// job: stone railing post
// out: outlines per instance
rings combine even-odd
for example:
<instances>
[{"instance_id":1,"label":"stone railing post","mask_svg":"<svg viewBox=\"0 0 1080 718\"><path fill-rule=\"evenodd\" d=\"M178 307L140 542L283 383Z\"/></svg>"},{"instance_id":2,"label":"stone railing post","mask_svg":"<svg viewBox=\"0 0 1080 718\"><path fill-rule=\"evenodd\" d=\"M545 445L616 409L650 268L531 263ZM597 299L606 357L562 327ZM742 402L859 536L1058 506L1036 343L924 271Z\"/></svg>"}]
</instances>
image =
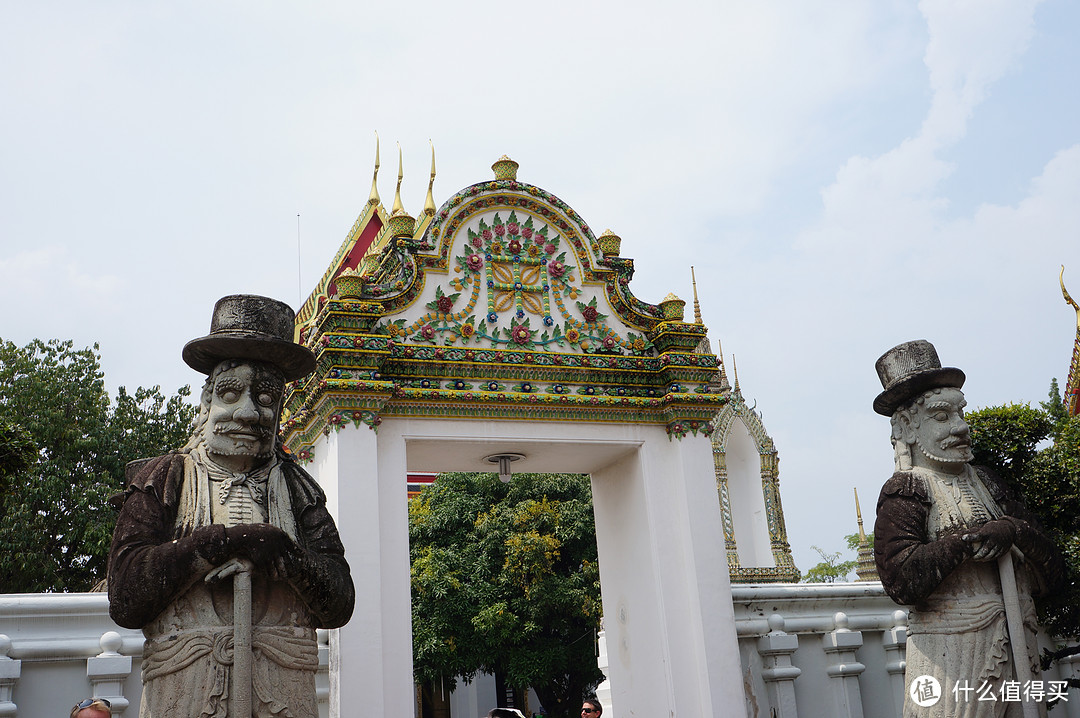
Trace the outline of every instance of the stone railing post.
<instances>
[{"instance_id":1,"label":"stone railing post","mask_svg":"<svg viewBox=\"0 0 1080 718\"><path fill-rule=\"evenodd\" d=\"M907 632L907 612L899 609L893 612L893 626L883 633L882 642L886 656L886 669L889 675L894 699L895 711L894 715L898 718L903 715L903 706L905 698L906 642Z\"/></svg>"},{"instance_id":2,"label":"stone railing post","mask_svg":"<svg viewBox=\"0 0 1080 718\"><path fill-rule=\"evenodd\" d=\"M16 716L17 706L12 700L14 687L21 675L21 660L12 659L9 655L12 645L10 638L4 634L0 634L0 717L6 718Z\"/></svg>"},{"instance_id":3,"label":"stone railing post","mask_svg":"<svg viewBox=\"0 0 1080 718\"><path fill-rule=\"evenodd\" d=\"M859 675L865 670L865 666L856 659L856 650L863 645L862 631L852 631L848 629L849 621L845 613L837 612L834 617L835 630L823 635L823 648L830 661L826 671L832 680L833 709L831 716L838 718L864 718L859 683Z\"/></svg>"},{"instance_id":4,"label":"stone railing post","mask_svg":"<svg viewBox=\"0 0 1080 718\"><path fill-rule=\"evenodd\" d=\"M95 657L87 658L87 677L92 687L92 696L109 700L113 716L121 716L130 702L123 696L123 683L132 672L132 657L120 655L119 651L122 646L122 638L116 631L108 631L102 635L99 641L102 652Z\"/></svg>"},{"instance_id":5,"label":"stone railing post","mask_svg":"<svg viewBox=\"0 0 1080 718\"><path fill-rule=\"evenodd\" d=\"M773 711L770 715L776 718L797 718L797 710L794 686L794 681L801 673L801 669L792 664L791 657L798 647L798 636L784 632L785 622L783 616L773 613L768 619L769 633L759 638L757 648L763 663L762 677L766 684L770 705Z\"/></svg>"}]
</instances>

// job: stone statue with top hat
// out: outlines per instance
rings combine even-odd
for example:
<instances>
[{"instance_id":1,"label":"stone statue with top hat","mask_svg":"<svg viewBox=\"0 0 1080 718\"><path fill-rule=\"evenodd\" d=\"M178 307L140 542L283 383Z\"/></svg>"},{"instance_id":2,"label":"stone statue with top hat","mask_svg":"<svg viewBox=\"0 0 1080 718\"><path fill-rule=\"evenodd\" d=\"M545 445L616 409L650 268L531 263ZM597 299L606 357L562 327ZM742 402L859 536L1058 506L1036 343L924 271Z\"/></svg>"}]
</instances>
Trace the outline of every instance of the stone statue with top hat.
<instances>
[{"instance_id":1,"label":"stone statue with top hat","mask_svg":"<svg viewBox=\"0 0 1080 718\"><path fill-rule=\"evenodd\" d=\"M279 446L277 437L285 383L306 376L316 367L313 353L292 341L294 314L286 304L263 297L236 294L217 301L209 334L184 346L183 361L207 376L193 433L187 444L173 453L129 463L125 491L113 499L120 509L109 560L108 583L111 617L123 627L142 628L146 638L142 661L143 692L139 718L317 718L315 673L319 663L315 629L341 627L353 613L354 589L341 540L319 485Z\"/></svg>"},{"instance_id":2,"label":"stone statue with top hat","mask_svg":"<svg viewBox=\"0 0 1080 718\"><path fill-rule=\"evenodd\" d=\"M904 717L962 718L1045 716L1045 702L1002 700L1007 683L1018 687L1038 676L1037 623L1031 596L1053 589L1063 578L1064 565L1059 551L1009 488L989 469L973 465L969 429L964 419L963 371L942 367L933 344L921 339L896 346L880 358L876 365L884 390L874 401L874 411L891 419L896 471L883 487L878 501L874 540L877 569L885 590L896 602L910 607L907 645ZM978 699L991 693L996 700Z\"/></svg>"}]
</instances>

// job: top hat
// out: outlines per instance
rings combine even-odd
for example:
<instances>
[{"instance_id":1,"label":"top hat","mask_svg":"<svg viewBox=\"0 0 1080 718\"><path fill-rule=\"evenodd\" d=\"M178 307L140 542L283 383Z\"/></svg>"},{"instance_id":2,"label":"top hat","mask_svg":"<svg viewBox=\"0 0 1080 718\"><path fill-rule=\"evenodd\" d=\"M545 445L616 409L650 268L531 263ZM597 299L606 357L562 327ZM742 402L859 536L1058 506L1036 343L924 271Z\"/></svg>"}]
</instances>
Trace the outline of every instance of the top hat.
<instances>
[{"instance_id":1,"label":"top hat","mask_svg":"<svg viewBox=\"0 0 1080 718\"><path fill-rule=\"evenodd\" d=\"M247 359L265 362L275 366L282 371L287 382L309 375L316 366L315 356L309 349L293 342L295 314L287 304L270 298L253 295L232 295L221 298L215 305L209 335L189 341L183 348L182 359L192 368L209 375L217 364L226 359Z\"/></svg>"},{"instance_id":2,"label":"top hat","mask_svg":"<svg viewBox=\"0 0 1080 718\"><path fill-rule=\"evenodd\" d=\"M884 390L873 402L874 412L890 417L900 406L928 389L939 387L962 388L966 377L959 368L942 368L936 350L932 344L925 340L914 340L894 347L880 357L875 366Z\"/></svg>"}]
</instances>

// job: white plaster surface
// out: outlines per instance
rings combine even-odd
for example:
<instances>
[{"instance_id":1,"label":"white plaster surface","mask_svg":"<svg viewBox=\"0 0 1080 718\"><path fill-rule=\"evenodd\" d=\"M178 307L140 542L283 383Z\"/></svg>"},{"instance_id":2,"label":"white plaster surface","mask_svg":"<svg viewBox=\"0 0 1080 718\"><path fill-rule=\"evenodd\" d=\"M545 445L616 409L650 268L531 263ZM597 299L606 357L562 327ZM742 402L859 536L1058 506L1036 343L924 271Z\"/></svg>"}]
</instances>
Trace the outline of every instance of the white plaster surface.
<instances>
[{"instance_id":1,"label":"white plaster surface","mask_svg":"<svg viewBox=\"0 0 1080 718\"><path fill-rule=\"evenodd\" d=\"M366 427L346 427L316 444L315 475L322 484L336 486L340 529L357 588L357 608L352 622L339 632L342 674L340 705L352 705L363 696L373 715L407 715L411 710L411 652L411 635L405 471L491 470L482 458L505 450L526 454L513 470L590 473L593 477L602 588L610 641L619 646L611 660L612 702L619 715L663 715L734 716L743 713L742 688L718 500L713 480L711 446L707 436L670 440L663 428L637 425L384 418L377 435Z\"/></svg>"}]
</instances>

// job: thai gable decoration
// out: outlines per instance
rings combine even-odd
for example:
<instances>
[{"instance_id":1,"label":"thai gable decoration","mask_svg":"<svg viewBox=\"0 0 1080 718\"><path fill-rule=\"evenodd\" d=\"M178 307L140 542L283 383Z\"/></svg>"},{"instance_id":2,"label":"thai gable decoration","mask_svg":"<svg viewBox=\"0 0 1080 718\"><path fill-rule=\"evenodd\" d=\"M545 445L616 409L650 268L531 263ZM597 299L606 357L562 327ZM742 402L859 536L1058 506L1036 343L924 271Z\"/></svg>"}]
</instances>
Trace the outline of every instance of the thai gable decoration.
<instances>
[{"instance_id":1,"label":"thai gable decoration","mask_svg":"<svg viewBox=\"0 0 1080 718\"><path fill-rule=\"evenodd\" d=\"M1080 396L1080 307L1066 291L1063 279L1064 266L1062 266L1059 278L1062 293L1066 302L1073 307L1076 313L1077 331L1069 370L1064 393L1064 401L1067 412L1070 417L1076 416L1080 408L1077 403Z\"/></svg>"},{"instance_id":2,"label":"thai gable decoration","mask_svg":"<svg viewBox=\"0 0 1080 718\"><path fill-rule=\"evenodd\" d=\"M724 386L727 401L713 423L712 439L716 482L719 491L730 579L734 583L798 582L800 571L795 567L788 540L779 487L779 456L773 441L764 428L760 414L743 397L735 369L734 387Z\"/></svg>"},{"instance_id":3,"label":"thai gable decoration","mask_svg":"<svg viewBox=\"0 0 1080 718\"><path fill-rule=\"evenodd\" d=\"M711 432L711 421L726 400L709 387L719 372L717 356L694 351L708 333L704 324L684 322L684 302L672 294L656 305L639 300L630 290L634 260L619 256L622 240L609 230L598 237L572 208L552 193L517 179L518 164L504 156L492 165L496 178L461 189L436 209L432 193L435 174L434 153L425 209L416 219L407 213L401 200L400 149L398 183L393 209L387 213L377 192L378 152L370 197L323 277L297 315L297 339L316 353L319 367L308 379L290 385L282 436L292 452L307 461L319 436L350 424L377 428L383 417L434 416L452 418L620 422L664 425L670 438Z\"/></svg>"}]
</instances>

